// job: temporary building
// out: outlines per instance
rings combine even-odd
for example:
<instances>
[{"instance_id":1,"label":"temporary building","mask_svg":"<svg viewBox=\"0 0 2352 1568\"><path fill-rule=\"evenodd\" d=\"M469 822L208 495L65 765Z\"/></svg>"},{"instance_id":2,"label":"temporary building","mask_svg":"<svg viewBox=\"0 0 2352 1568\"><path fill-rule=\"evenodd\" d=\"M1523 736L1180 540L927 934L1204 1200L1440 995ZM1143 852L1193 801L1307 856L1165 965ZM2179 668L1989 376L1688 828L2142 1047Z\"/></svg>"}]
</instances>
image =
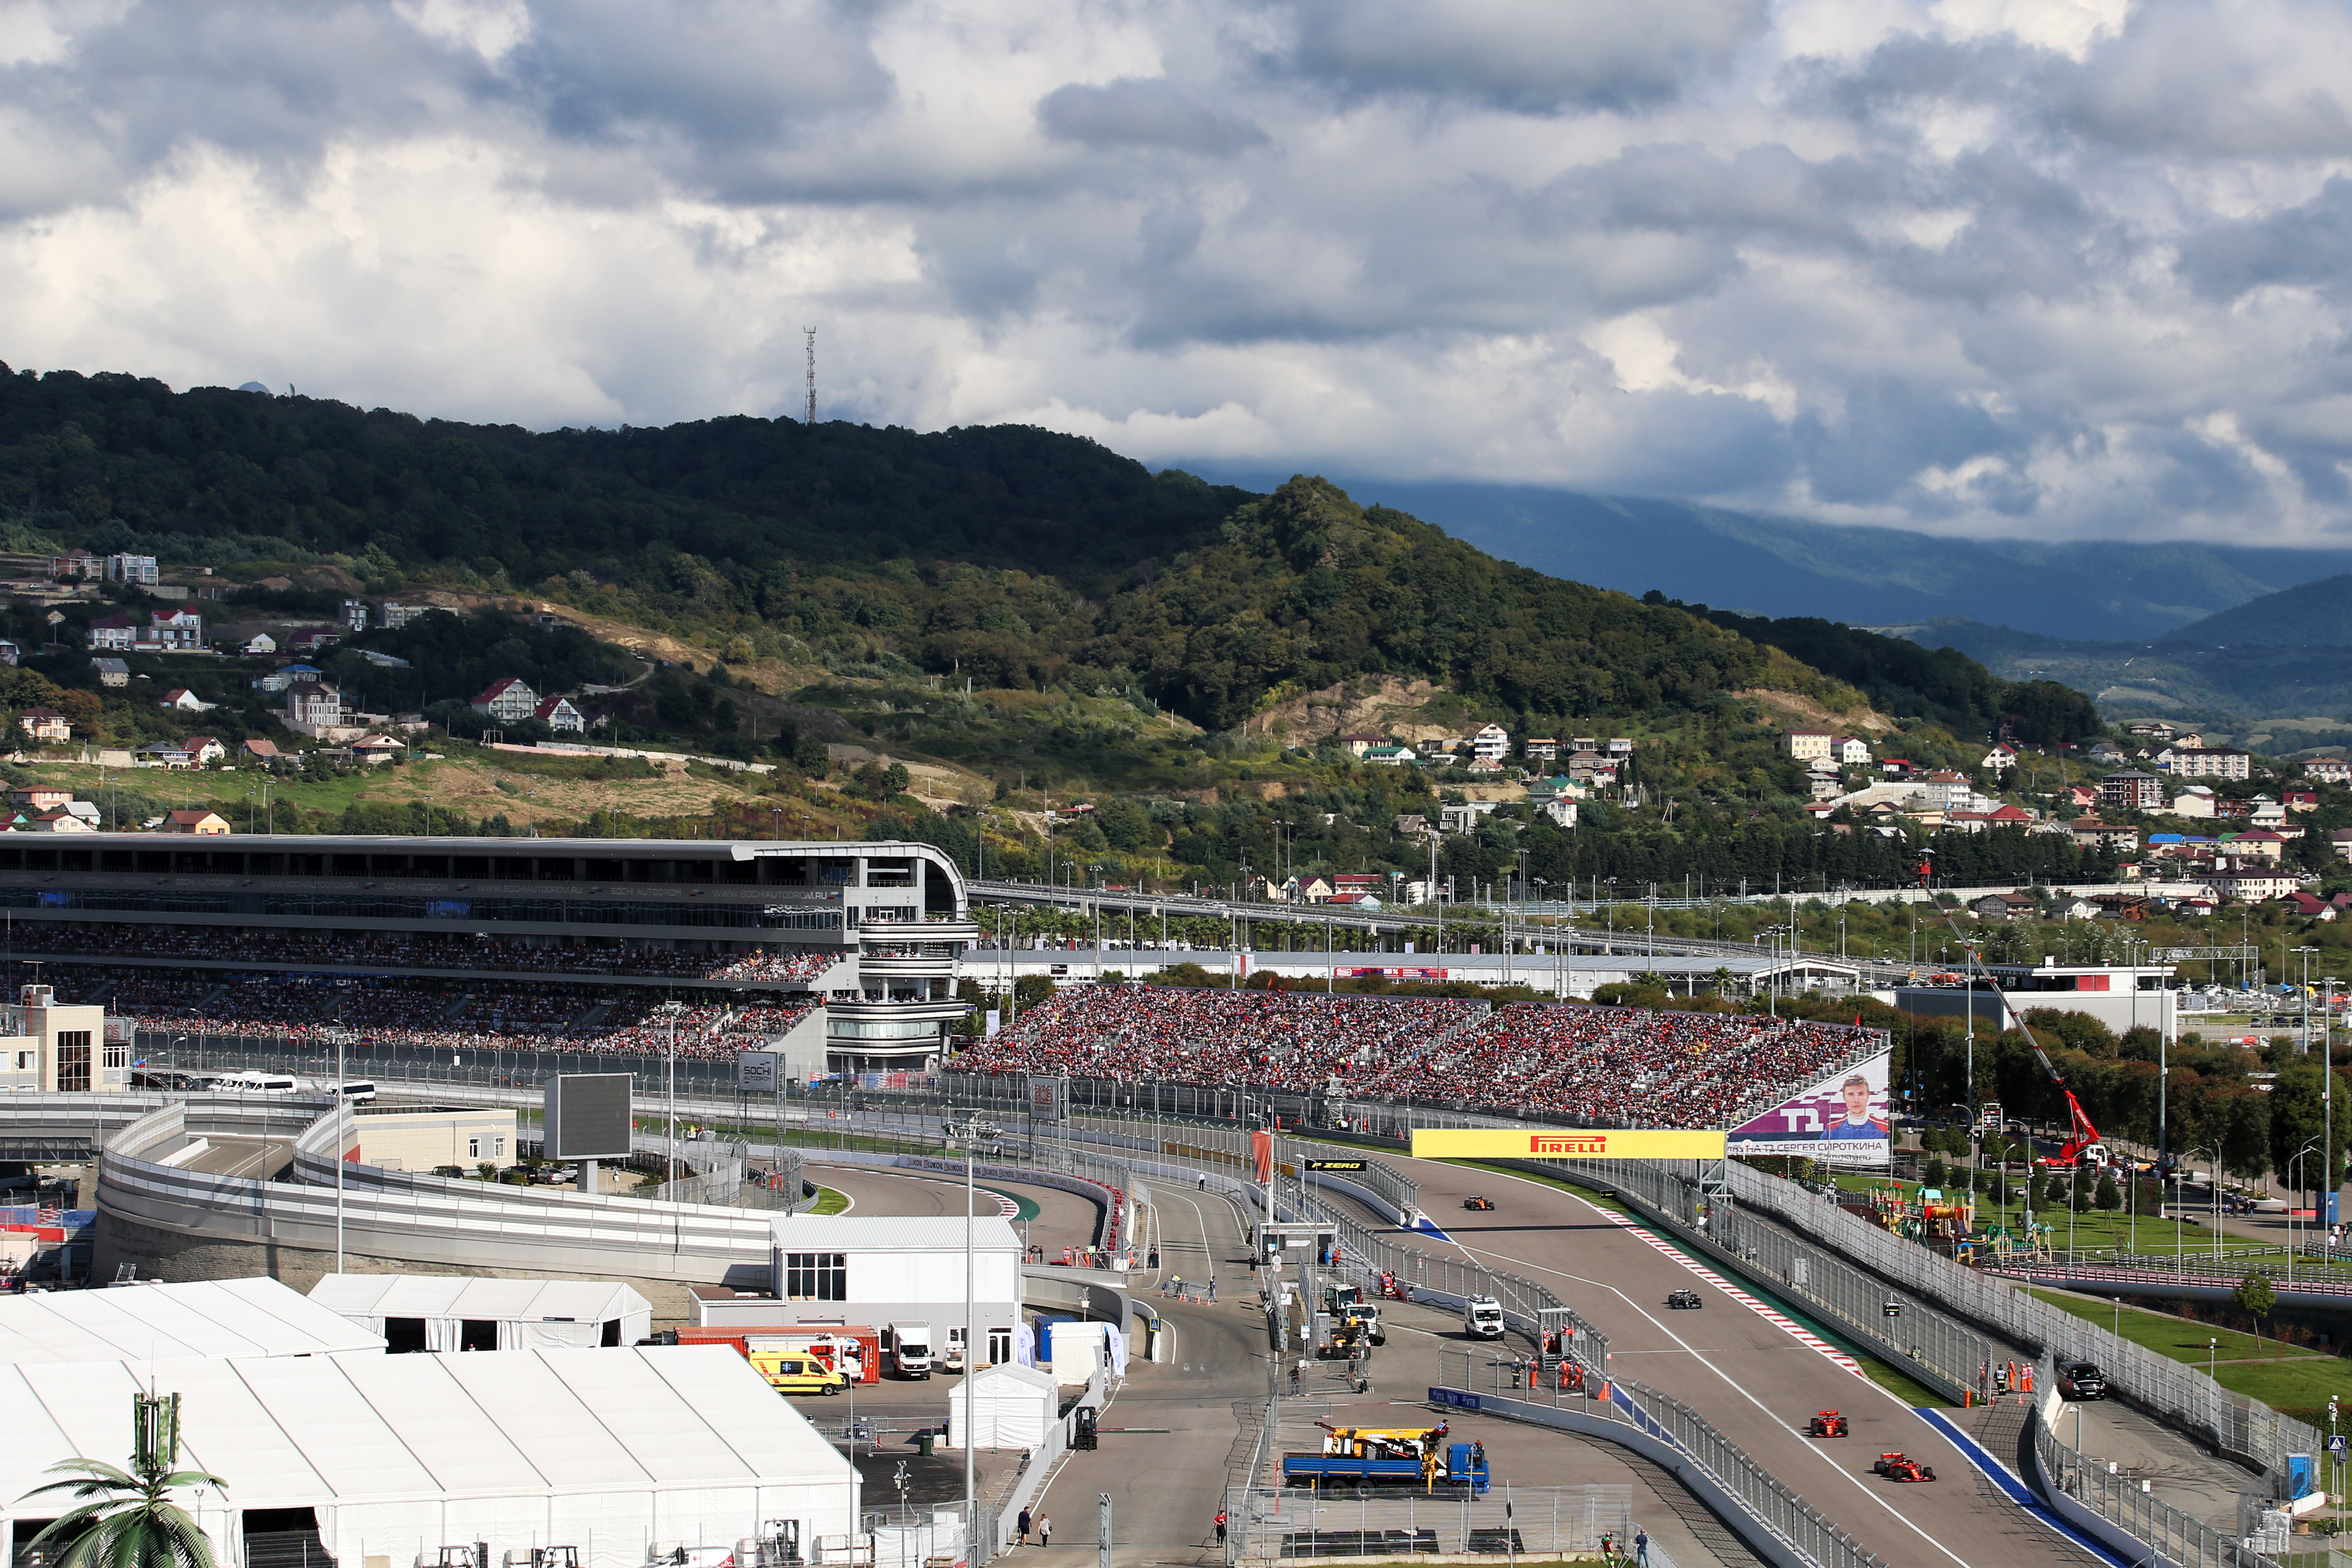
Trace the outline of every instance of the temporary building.
<instances>
[{"instance_id":1,"label":"temporary building","mask_svg":"<svg viewBox=\"0 0 2352 1568\"><path fill-rule=\"evenodd\" d=\"M383 1352L385 1342L380 1331L340 1315L271 1278L182 1283L144 1282L114 1289L0 1296L0 1363L299 1356L344 1352Z\"/></svg>"},{"instance_id":2,"label":"temporary building","mask_svg":"<svg viewBox=\"0 0 2352 1568\"><path fill-rule=\"evenodd\" d=\"M359 1568L431 1568L443 1545L484 1543L493 1565L542 1546L574 1546L586 1568L643 1568L655 1541L729 1549L753 1538L791 1535L805 1562L822 1536L839 1543L856 1529L858 1482L847 1461L730 1348L683 1346L394 1357L373 1352L244 1360L35 1363L0 1366L0 1505L5 1557L63 1507L53 1496L25 1499L57 1461L79 1457L121 1464L131 1450L133 1396L146 1390L182 1395L180 1468L216 1473L227 1485L179 1493L225 1562L331 1560Z\"/></svg>"},{"instance_id":3,"label":"temporary building","mask_svg":"<svg viewBox=\"0 0 2352 1568\"><path fill-rule=\"evenodd\" d=\"M502 1350L633 1345L650 1333L651 1304L635 1289L619 1282L493 1279L460 1276L345 1275L325 1277L310 1290L310 1301L383 1337L392 1352Z\"/></svg>"},{"instance_id":4,"label":"temporary building","mask_svg":"<svg viewBox=\"0 0 2352 1568\"><path fill-rule=\"evenodd\" d=\"M968 1429L979 1448L1032 1448L1039 1444L1058 1418L1059 1386L1054 1375L1011 1362L979 1369L950 1392L948 1447L962 1447Z\"/></svg>"}]
</instances>

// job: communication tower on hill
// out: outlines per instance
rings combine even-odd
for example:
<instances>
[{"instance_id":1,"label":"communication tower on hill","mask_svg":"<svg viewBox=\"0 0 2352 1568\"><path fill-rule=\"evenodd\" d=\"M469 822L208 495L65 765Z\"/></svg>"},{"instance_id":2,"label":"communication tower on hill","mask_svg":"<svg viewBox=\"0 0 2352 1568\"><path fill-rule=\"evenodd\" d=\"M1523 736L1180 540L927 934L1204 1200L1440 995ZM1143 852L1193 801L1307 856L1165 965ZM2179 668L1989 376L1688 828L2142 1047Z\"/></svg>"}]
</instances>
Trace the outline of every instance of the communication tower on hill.
<instances>
[{"instance_id":1,"label":"communication tower on hill","mask_svg":"<svg viewBox=\"0 0 2352 1568\"><path fill-rule=\"evenodd\" d=\"M816 378L814 353L814 340L817 331L813 327L803 328L806 343L806 423L812 426L815 424L817 408Z\"/></svg>"}]
</instances>

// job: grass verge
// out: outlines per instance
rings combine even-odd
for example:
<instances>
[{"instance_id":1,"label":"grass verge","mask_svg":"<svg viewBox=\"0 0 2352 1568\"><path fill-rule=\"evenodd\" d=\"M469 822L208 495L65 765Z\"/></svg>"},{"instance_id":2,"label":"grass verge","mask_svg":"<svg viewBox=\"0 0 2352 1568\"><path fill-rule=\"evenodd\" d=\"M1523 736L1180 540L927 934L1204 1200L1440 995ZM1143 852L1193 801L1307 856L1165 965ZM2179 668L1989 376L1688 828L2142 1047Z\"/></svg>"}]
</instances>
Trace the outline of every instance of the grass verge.
<instances>
[{"instance_id":1,"label":"grass verge","mask_svg":"<svg viewBox=\"0 0 2352 1568\"><path fill-rule=\"evenodd\" d=\"M816 1188L817 1200L812 1212L817 1215L837 1215L845 1212L850 1207L850 1200L846 1194L835 1189L818 1184Z\"/></svg>"},{"instance_id":2,"label":"grass verge","mask_svg":"<svg viewBox=\"0 0 2352 1568\"><path fill-rule=\"evenodd\" d=\"M2216 1380L2227 1390L2261 1401L2305 1420L2323 1419L2330 1394L2352 1404L2352 1363L2342 1358L2280 1345L2277 1342L2155 1310L2075 1296L2042 1289L2032 1289L2031 1295L2070 1314L2117 1331L2126 1340L2181 1363L2200 1369L2211 1363Z\"/></svg>"}]
</instances>

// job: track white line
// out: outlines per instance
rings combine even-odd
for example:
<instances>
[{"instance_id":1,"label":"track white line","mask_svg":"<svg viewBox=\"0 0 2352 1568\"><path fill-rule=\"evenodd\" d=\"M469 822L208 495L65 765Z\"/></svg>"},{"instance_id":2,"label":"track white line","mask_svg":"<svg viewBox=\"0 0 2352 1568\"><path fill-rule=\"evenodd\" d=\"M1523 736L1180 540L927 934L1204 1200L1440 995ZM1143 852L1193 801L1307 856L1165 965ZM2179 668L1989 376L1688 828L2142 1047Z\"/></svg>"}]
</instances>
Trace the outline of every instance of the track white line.
<instances>
[{"instance_id":1,"label":"track white line","mask_svg":"<svg viewBox=\"0 0 2352 1568\"><path fill-rule=\"evenodd\" d=\"M1592 1286L1614 1295L1762 1414L1765 1418L1786 1432L1800 1450L1814 1454L1829 1466L1830 1472L1843 1480L1945 1557L1965 1568L1974 1567L1893 1506L1871 1486L1843 1468L1813 1447L1812 1440L1772 1410L1704 1352L1698 1350L1641 1304L1614 1285L1497 1252L1488 1254L1493 1258ZM1573 1193L1529 1181L1526 1184L1541 1187L1604 1215L1610 1214ZM1483 1261L1457 1239L1454 1244L1471 1262ZM1917 1419L1916 1413L1897 1400L1896 1404ZM1877 1388L1865 1378L1866 1387Z\"/></svg>"}]
</instances>

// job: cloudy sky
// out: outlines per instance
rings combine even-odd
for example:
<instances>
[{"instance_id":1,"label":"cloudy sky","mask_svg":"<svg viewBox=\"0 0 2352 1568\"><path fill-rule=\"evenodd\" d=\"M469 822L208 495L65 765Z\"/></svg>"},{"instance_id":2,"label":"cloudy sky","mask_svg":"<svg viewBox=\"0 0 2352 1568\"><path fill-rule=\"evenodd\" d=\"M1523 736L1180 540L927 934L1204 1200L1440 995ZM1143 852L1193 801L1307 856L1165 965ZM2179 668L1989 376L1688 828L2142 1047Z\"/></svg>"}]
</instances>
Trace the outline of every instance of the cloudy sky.
<instances>
[{"instance_id":1,"label":"cloudy sky","mask_svg":"<svg viewBox=\"0 0 2352 1568\"><path fill-rule=\"evenodd\" d=\"M2352 11L2330 0L993 0L987 4L608 0L0 0L0 358L17 367L134 370L181 385L258 380L373 405L531 425L644 423L799 407L803 325L817 326L823 414L924 427L1015 419L1088 434L1147 461L1555 484L1702 498L1826 518L2014 533L2351 542Z\"/></svg>"}]
</instances>

